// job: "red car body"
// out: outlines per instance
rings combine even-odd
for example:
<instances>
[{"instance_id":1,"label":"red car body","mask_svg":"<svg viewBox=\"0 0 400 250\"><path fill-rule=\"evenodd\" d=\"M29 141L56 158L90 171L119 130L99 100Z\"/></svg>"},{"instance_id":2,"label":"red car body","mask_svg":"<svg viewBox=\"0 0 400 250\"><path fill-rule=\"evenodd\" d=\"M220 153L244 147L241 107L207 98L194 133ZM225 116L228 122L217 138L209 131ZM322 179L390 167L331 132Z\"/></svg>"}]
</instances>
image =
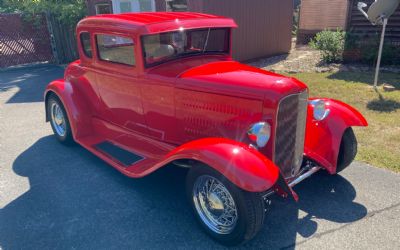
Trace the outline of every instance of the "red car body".
<instances>
[{"instance_id":1,"label":"red car body","mask_svg":"<svg viewBox=\"0 0 400 250\"><path fill-rule=\"evenodd\" d=\"M313 118L313 106L307 101L303 118L298 111L298 101L288 106L284 114L283 100L301 95L308 96L308 90L305 84L295 79L266 71L233 61L230 52L222 54L200 54L171 60L147 68L144 58L143 36L174 31L213 28L236 28L235 22L230 18L194 13L141 13L137 14L103 15L85 18L77 25L78 46L80 59L66 67L64 79L55 80L48 85L45 94L46 104L50 95L56 95L62 103L68 116L73 138L78 143L126 175L132 177L142 177L170 163L182 165L189 160L201 162L213 168L243 190L254 192L263 192L273 187L280 193L289 193L288 184L300 174L301 165L283 168L279 163L285 161L285 151L289 159L294 151L290 138L298 136L298 148L303 149L300 156L314 162L332 174L336 173L338 155L343 133L351 126L368 126L365 119L357 110L337 100L323 99L330 114L320 121ZM131 38L134 45L135 66L122 65L100 59L96 35L107 34ZM267 121L271 126L271 137L266 146L261 148L255 148L247 135L248 128L258 121ZM115 157L102 151L96 146L105 141L140 156L139 160L128 166L123 164ZM299 132L282 136L289 128L278 128L286 118L305 123L305 133ZM84 31L90 35L91 58L85 54L80 35Z\"/></svg>"}]
</instances>

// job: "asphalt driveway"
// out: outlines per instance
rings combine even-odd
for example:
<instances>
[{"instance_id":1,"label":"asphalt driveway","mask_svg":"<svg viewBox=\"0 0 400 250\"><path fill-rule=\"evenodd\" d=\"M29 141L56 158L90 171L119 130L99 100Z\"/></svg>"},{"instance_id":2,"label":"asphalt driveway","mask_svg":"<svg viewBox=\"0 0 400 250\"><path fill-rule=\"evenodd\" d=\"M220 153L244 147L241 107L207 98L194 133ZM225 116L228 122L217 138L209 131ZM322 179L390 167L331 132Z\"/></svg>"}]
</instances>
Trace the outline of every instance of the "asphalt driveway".
<instances>
[{"instance_id":1,"label":"asphalt driveway","mask_svg":"<svg viewBox=\"0 0 400 250\"><path fill-rule=\"evenodd\" d=\"M185 199L184 182L186 171L170 166L142 179L131 179L124 176L79 146L67 147L60 145L51 134L50 125L45 123L42 96L45 86L50 80L62 77L63 69L55 66L42 66L0 72L0 249L195 249L222 248L205 235L197 225ZM319 173L294 188L301 200L297 203L275 198L263 229L255 239L241 247L261 249L400 249L400 175L356 162L340 175L334 176Z\"/></svg>"}]
</instances>

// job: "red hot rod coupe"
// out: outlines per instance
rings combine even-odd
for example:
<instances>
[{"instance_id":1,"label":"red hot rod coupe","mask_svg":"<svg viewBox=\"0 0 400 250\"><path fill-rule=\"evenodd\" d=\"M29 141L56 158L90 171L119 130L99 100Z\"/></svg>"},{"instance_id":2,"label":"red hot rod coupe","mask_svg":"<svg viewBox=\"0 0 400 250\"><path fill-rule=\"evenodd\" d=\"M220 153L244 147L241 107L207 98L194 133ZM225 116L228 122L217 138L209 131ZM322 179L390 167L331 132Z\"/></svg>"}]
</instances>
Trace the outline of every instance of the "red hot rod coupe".
<instances>
[{"instance_id":1,"label":"red hot rod coupe","mask_svg":"<svg viewBox=\"0 0 400 250\"><path fill-rule=\"evenodd\" d=\"M262 226L270 195L276 193L284 197L298 199L292 187L322 168L331 174L336 174L349 165L356 155L358 145L351 126L367 126L367 121L358 111L346 104L336 100L321 98L309 98L307 86L296 79L269 72L233 61L231 55L231 33L236 24L232 19L215 15L187 13L145 13L110 15L100 15L83 19L77 26L77 36L80 59L72 63L66 68L64 78L50 82L45 92L46 118L50 123L56 137L61 143L70 143L75 141L129 177L143 177L170 163L189 168L186 185L188 197L196 217L207 233L216 240L227 245L235 245L251 239Z\"/></svg>"}]
</instances>

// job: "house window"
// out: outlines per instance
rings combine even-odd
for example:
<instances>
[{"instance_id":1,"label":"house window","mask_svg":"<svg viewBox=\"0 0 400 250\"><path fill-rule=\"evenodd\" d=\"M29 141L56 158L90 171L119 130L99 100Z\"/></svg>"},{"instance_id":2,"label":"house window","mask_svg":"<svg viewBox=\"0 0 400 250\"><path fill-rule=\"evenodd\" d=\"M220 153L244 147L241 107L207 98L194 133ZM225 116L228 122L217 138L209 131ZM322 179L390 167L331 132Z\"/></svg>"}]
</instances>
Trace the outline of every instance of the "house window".
<instances>
[{"instance_id":1,"label":"house window","mask_svg":"<svg viewBox=\"0 0 400 250\"><path fill-rule=\"evenodd\" d=\"M114 0L112 1L113 5L113 13L118 14L118 13L137 12L151 12L155 11L155 1L153 0Z\"/></svg>"},{"instance_id":2,"label":"house window","mask_svg":"<svg viewBox=\"0 0 400 250\"><path fill-rule=\"evenodd\" d=\"M96 4L95 6L96 14L110 14L112 13L111 6L110 4L106 3L99 3L101 4Z\"/></svg>"},{"instance_id":3,"label":"house window","mask_svg":"<svg viewBox=\"0 0 400 250\"><path fill-rule=\"evenodd\" d=\"M152 0L139 0L140 10L142 12L149 12L154 11L154 1Z\"/></svg>"},{"instance_id":4,"label":"house window","mask_svg":"<svg viewBox=\"0 0 400 250\"><path fill-rule=\"evenodd\" d=\"M132 3L129 1L127 2L123 1L125 2L120 2L120 13L123 13L132 12Z\"/></svg>"},{"instance_id":5,"label":"house window","mask_svg":"<svg viewBox=\"0 0 400 250\"><path fill-rule=\"evenodd\" d=\"M102 34L98 34L96 37L97 47L99 58L104 61L122 64L133 66L135 65L134 44L132 38L119 36Z\"/></svg>"},{"instance_id":6,"label":"house window","mask_svg":"<svg viewBox=\"0 0 400 250\"><path fill-rule=\"evenodd\" d=\"M81 33L80 34L80 39L82 48L84 53L87 57L92 58L92 54L91 43L90 34L87 32L83 32Z\"/></svg>"},{"instance_id":7,"label":"house window","mask_svg":"<svg viewBox=\"0 0 400 250\"><path fill-rule=\"evenodd\" d=\"M166 0L166 11L175 12L181 12L188 11L187 0Z\"/></svg>"}]
</instances>

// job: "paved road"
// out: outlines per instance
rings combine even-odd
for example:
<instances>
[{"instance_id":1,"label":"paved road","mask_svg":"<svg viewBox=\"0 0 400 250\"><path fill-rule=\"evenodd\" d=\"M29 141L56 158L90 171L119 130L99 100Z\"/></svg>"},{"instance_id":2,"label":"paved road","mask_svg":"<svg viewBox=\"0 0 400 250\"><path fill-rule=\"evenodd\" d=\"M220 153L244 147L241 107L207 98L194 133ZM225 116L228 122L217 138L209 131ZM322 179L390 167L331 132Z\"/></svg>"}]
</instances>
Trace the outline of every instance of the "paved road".
<instances>
[{"instance_id":1,"label":"paved road","mask_svg":"<svg viewBox=\"0 0 400 250\"><path fill-rule=\"evenodd\" d=\"M142 179L131 179L124 176L79 146L67 147L60 145L51 134L50 126L44 122L44 111L42 95L46 82L62 76L62 69L54 66L39 67L0 72L0 249L195 249L222 248L201 231L194 220L188 205L184 198L184 186L185 170L168 167ZM356 162L341 175L331 176L321 173L303 182L295 188L301 198L299 203L275 199L270 213L263 229L255 239L241 247L261 249L400 249L400 175Z\"/></svg>"}]
</instances>

